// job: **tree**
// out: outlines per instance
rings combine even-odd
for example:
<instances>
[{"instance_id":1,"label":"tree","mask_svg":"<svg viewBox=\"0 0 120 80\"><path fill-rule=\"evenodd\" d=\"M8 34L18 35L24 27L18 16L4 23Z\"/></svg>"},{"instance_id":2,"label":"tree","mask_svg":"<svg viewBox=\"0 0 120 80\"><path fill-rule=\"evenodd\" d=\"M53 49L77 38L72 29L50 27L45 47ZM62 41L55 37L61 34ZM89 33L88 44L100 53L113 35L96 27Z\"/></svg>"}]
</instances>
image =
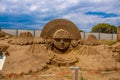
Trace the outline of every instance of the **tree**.
<instances>
[{"instance_id":1,"label":"tree","mask_svg":"<svg viewBox=\"0 0 120 80\"><path fill-rule=\"evenodd\" d=\"M113 25L112 25L105 23L100 23L96 25L92 28L91 32L95 32L108 33L116 33L117 31L117 27L116 27Z\"/></svg>"},{"instance_id":2,"label":"tree","mask_svg":"<svg viewBox=\"0 0 120 80\"><path fill-rule=\"evenodd\" d=\"M82 30L80 30L80 32L85 32Z\"/></svg>"}]
</instances>

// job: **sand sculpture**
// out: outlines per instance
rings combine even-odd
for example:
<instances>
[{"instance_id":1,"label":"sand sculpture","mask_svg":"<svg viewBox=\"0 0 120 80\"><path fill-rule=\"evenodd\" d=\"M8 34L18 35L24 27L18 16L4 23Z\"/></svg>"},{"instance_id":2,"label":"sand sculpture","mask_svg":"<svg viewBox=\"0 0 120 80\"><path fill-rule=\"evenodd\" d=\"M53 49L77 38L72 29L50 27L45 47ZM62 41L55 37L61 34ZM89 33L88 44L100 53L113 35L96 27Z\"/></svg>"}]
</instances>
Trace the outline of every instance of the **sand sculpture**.
<instances>
[{"instance_id":1,"label":"sand sculpture","mask_svg":"<svg viewBox=\"0 0 120 80\"><path fill-rule=\"evenodd\" d=\"M99 45L100 44L99 40L93 35L91 35L93 34L89 35L87 39L82 42L82 44L87 45L94 45L92 46Z\"/></svg>"},{"instance_id":2,"label":"sand sculpture","mask_svg":"<svg viewBox=\"0 0 120 80\"><path fill-rule=\"evenodd\" d=\"M42 40L41 43L44 42L46 43L41 45L37 44L33 44L30 48L29 52L28 53L33 55L40 56L45 53L49 53L47 54L51 55L50 62L49 64L58 65L58 66L63 65L71 65L75 63L76 61L77 63L77 58L73 55L74 54L69 52L73 49L71 48L74 47L78 45L78 43L76 43L80 38L81 40L81 36L79 31L75 25L71 22L67 20L61 19L57 19L55 20L54 20L46 24L42 32L41 33L40 40L42 37L43 42ZM73 29L75 30L73 32L72 28ZM72 41L72 46L71 44ZM72 29L70 29L71 27ZM77 35L74 35L75 34ZM44 46L46 47L43 47Z\"/></svg>"},{"instance_id":3,"label":"sand sculpture","mask_svg":"<svg viewBox=\"0 0 120 80\"><path fill-rule=\"evenodd\" d=\"M36 72L39 72L45 69L49 69L51 65L58 66L56 67L63 66L76 66L81 67L81 70L94 70L98 71L107 70L111 70L120 69L120 64L118 60L116 60L114 56L113 56L116 52L108 46L106 45L98 45L97 39L93 35L89 36L89 38L83 43L87 43L88 41L88 44L93 43L90 45L81 45L82 41L81 40L81 36L79 31L77 27L71 21L64 19L56 19L47 23L43 29L39 38L34 39L31 45L22 45L24 46L16 45L11 45L8 50L10 54L11 55L7 57L5 64L2 71L3 74L28 74ZM30 34L30 39L28 39L25 44L29 42L32 36ZM24 35L22 33L20 38L17 39L23 41L21 37ZM27 39L29 37L23 36ZM20 42L18 43L22 43L22 44L24 43Z\"/></svg>"},{"instance_id":4,"label":"sand sculpture","mask_svg":"<svg viewBox=\"0 0 120 80\"><path fill-rule=\"evenodd\" d=\"M19 45L28 45L33 43L33 37L31 33L29 32L21 32L23 33L19 33L21 34L16 38L10 41L9 42L9 43Z\"/></svg>"}]
</instances>

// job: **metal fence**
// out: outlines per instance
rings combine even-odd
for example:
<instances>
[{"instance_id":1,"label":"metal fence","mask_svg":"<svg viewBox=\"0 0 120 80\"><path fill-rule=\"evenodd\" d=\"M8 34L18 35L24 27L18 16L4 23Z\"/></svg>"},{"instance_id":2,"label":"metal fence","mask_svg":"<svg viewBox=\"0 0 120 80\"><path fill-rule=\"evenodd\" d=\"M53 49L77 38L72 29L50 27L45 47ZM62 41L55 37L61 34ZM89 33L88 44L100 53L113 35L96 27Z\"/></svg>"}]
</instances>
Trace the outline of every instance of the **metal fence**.
<instances>
[{"instance_id":1,"label":"metal fence","mask_svg":"<svg viewBox=\"0 0 120 80\"><path fill-rule=\"evenodd\" d=\"M116 36L117 38L116 34L100 33L94 33L84 32L80 32L81 34L82 39L87 39L87 38L90 34L95 35L97 39L111 40L116 40ZM22 32L29 32L35 37L39 37L41 33L41 30L28 30L14 29L0 29L3 31L7 33L11 34L15 36L20 36L18 35Z\"/></svg>"}]
</instances>

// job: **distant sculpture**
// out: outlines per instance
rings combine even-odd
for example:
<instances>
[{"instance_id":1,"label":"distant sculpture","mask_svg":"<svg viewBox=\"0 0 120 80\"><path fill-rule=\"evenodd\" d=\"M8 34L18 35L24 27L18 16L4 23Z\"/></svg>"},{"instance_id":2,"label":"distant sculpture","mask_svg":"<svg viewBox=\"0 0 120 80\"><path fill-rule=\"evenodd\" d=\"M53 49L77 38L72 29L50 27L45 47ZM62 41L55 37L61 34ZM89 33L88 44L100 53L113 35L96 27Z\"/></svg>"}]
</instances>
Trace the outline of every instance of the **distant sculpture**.
<instances>
[{"instance_id":1,"label":"distant sculpture","mask_svg":"<svg viewBox=\"0 0 120 80\"><path fill-rule=\"evenodd\" d=\"M25 45L28 45L33 43L33 37L31 33L29 32L24 32L20 33L19 37L16 38L9 41L10 44Z\"/></svg>"},{"instance_id":2,"label":"distant sculpture","mask_svg":"<svg viewBox=\"0 0 120 80\"><path fill-rule=\"evenodd\" d=\"M97 38L93 35L91 35L93 34L89 35L87 39L82 42L82 44L87 45L91 45L95 46L100 44L100 43Z\"/></svg>"}]
</instances>

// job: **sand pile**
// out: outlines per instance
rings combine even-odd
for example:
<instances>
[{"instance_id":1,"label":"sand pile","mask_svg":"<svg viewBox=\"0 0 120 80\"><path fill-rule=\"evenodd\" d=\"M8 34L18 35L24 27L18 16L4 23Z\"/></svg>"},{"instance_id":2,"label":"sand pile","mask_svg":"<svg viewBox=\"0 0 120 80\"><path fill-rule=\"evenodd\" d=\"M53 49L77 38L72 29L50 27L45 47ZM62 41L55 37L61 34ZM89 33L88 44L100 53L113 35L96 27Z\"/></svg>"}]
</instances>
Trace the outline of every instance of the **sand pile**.
<instances>
[{"instance_id":1,"label":"sand pile","mask_svg":"<svg viewBox=\"0 0 120 80\"><path fill-rule=\"evenodd\" d=\"M29 32L23 32L21 33L20 33L19 37L12 39L14 40L9 41L9 43L19 45L28 45L33 43L33 37L31 33Z\"/></svg>"},{"instance_id":2,"label":"sand pile","mask_svg":"<svg viewBox=\"0 0 120 80\"><path fill-rule=\"evenodd\" d=\"M94 45L92 46L99 45L100 44L97 38L93 35L89 35L87 39L84 41L83 42L84 45Z\"/></svg>"}]
</instances>

